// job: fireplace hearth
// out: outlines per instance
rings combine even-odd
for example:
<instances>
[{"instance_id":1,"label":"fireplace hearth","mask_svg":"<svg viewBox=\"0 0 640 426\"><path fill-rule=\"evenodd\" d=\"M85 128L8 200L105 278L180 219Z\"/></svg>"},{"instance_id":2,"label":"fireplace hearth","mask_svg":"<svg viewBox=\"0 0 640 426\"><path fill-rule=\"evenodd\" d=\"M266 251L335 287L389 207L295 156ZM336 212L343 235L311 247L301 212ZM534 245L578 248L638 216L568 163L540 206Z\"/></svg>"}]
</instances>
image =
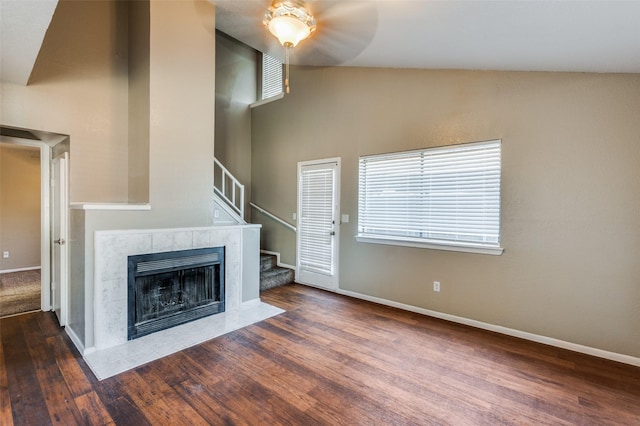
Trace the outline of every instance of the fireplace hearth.
<instances>
[{"instance_id":1,"label":"fireplace hearth","mask_svg":"<svg viewBox=\"0 0 640 426\"><path fill-rule=\"evenodd\" d=\"M161 330L211 315L225 311L224 259L225 251L224 247L205 248L128 256L128 328L127 339L131 340Z\"/></svg>"}]
</instances>

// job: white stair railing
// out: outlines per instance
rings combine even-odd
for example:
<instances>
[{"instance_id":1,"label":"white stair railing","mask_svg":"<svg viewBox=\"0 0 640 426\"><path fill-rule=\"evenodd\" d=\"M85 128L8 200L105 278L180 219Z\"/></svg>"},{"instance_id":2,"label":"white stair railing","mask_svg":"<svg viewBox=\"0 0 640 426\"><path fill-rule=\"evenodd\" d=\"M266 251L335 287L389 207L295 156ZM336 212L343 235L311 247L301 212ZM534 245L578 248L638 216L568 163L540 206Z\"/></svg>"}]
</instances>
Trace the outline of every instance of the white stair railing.
<instances>
[{"instance_id":1,"label":"white stair railing","mask_svg":"<svg viewBox=\"0 0 640 426\"><path fill-rule=\"evenodd\" d=\"M244 185L239 182L215 157L214 160L214 191L221 198L244 220Z\"/></svg>"},{"instance_id":2,"label":"white stair railing","mask_svg":"<svg viewBox=\"0 0 640 426\"><path fill-rule=\"evenodd\" d=\"M257 205L252 202L249 202L250 206L254 208L268 217L281 224L291 230L295 232L297 228L270 212Z\"/></svg>"}]
</instances>

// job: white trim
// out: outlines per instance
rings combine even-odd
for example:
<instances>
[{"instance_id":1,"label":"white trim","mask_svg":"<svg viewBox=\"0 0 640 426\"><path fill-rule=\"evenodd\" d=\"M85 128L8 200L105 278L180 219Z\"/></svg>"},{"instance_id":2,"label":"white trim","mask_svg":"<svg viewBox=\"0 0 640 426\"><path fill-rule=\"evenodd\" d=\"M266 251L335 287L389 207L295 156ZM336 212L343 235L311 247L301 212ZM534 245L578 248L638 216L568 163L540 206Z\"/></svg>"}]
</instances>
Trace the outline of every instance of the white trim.
<instances>
[{"instance_id":1,"label":"white trim","mask_svg":"<svg viewBox=\"0 0 640 426\"><path fill-rule=\"evenodd\" d=\"M26 314L33 313L37 313L42 311L39 309L34 309L36 310L32 310L23 312L18 312L13 314L2 316L0 318L2 319L14 317Z\"/></svg>"},{"instance_id":2,"label":"white trim","mask_svg":"<svg viewBox=\"0 0 640 426\"><path fill-rule=\"evenodd\" d=\"M232 222L222 222L218 220L219 218L215 216L215 209L214 212L214 225L228 225L243 224L247 224L242 215L241 215L234 209L225 202L223 197L219 194L219 190L216 188L214 188L214 203L222 209L230 217L236 221Z\"/></svg>"},{"instance_id":3,"label":"white trim","mask_svg":"<svg viewBox=\"0 0 640 426\"><path fill-rule=\"evenodd\" d=\"M277 266L290 269L294 271L294 272L296 271L296 267L293 265L288 264L280 262L277 262Z\"/></svg>"},{"instance_id":4,"label":"white trim","mask_svg":"<svg viewBox=\"0 0 640 426\"><path fill-rule=\"evenodd\" d=\"M531 333L453 315L439 312L376 297L347 290L337 289L337 293L348 296L425 315L465 325L490 331L535 342L569 350L593 356L640 367L640 358L608 351Z\"/></svg>"},{"instance_id":5,"label":"white trim","mask_svg":"<svg viewBox=\"0 0 640 426\"><path fill-rule=\"evenodd\" d=\"M145 211L147 210L151 210L150 204L139 204L117 203L92 203L78 202L74 202L69 204L69 209L80 210L118 210L127 211L131 210L136 211L141 210Z\"/></svg>"},{"instance_id":6,"label":"white trim","mask_svg":"<svg viewBox=\"0 0 640 426\"><path fill-rule=\"evenodd\" d=\"M281 262L280 254L279 252L275 252L264 250L260 250L260 254L272 255L276 256L276 263L278 267L281 267L291 269L295 271L296 267L292 265L286 264Z\"/></svg>"},{"instance_id":7,"label":"white trim","mask_svg":"<svg viewBox=\"0 0 640 426\"><path fill-rule=\"evenodd\" d=\"M255 102L250 104L249 106L251 109L256 107L270 103L284 98L284 93L280 93L280 94L264 99Z\"/></svg>"},{"instance_id":8,"label":"white trim","mask_svg":"<svg viewBox=\"0 0 640 426\"><path fill-rule=\"evenodd\" d=\"M81 341L74 331L69 326L65 326L67 327L64 327L66 333L74 344L75 346L82 355L95 351L95 348L92 350L85 349L85 348Z\"/></svg>"},{"instance_id":9,"label":"white trim","mask_svg":"<svg viewBox=\"0 0 640 426\"><path fill-rule=\"evenodd\" d=\"M51 310L51 213L51 158L52 154L51 149L48 145L42 143L41 148L41 191L42 195L41 208L41 275L42 279L41 296L41 310L46 311Z\"/></svg>"},{"instance_id":10,"label":"white trim","mask_svg":"<svg viewBox=\"0 0 640 426\"><path fill-rule=\"evenodd\" d=\"M12 269L4 270L0 270L0 274L10 273L17 272L21 272L25 271L36 270L41 269L41 266L32 266L34 267L29 267Z\"/></svg>"},{"instance_id":11,"label":"white trim","mask_svg":"<svg viewBox=\"0 0 640 426\"><path fill-rule=\"evenodd\" d=\"M69 215L69 180L70 176L69 155L68 151L63 153L53 158L51 165L52 182L51 201L51 205L53 210L58 209L55 213L52 209L51 218L52 222L51 237L53 238L57 237L66 242L59 245L58 249L59 259L55 258L56 249L51 244L51 282L56 284L61 306L56 307L56 300L52 300L52 311L59 307L59 322L61 326L66 326L68 322L69 302L69 243L70 228ZM54 235L56 226L57 224L59 235ZM59 175L56 174L56 164L59 169ZM59 195L59 199L56 199L56 190ZM59 282L55 282L55 278L59 278ZM54 262L59 260L59 265ZM59 219L59 224L55 223ZM52 290L52 297L54 293Z\"/></svg>"},{"instance_id":12,"label":"white trim","mask_svg":"<svg viewBox=\"0 0 640 426\"><path fill-rule=\"evenodd\" d=\"M336 290L339 288L340 230L341 194L341 157L332 157L330 158L303 161L297 162L297 173L296 177L297 183L297 201L296 244L296 256L295 281L305 283L309 279L317 281L311 285L316 285L327 290ZM302 183L303 169L317 167L333 167L334 173L334 179L333 183L334 193L333 232L332 275L327 275L306 270L300 267L301 259L302 221Z\"/></svg>"},{"instance_id":13,"label":"white trim","mask_svg":"<svg viewBox=\"0 0 640 426\"><path fill-rule=\"evenodd\" d=\"M13 137L1 136L0 141L3 143L36 147L40 149L41 190L41 203L40 207L41 211L40 230L41 236L40 240L41 286L41 311L47 311L51 310L51 284L50 280L51 244L50 202L51 182L50 174L51 164L51 147L44 142Z\"/></svg>"},{"instance_id":14,"label":"white trim","mask_svg":"<svg viewBox=\"0 0 640 426\"><path fill-rule=\"evenodd\" d=\"M459 244L452 242L437 242L433 240L426 240L422 241L418 239L413 239L390 236L374 236L359 234L355 237L358 242L379 244L411 247L451 251L501 256L505 250L501 247L491 247L479 245L467 244Z\"/></svg>"}]
</instances>

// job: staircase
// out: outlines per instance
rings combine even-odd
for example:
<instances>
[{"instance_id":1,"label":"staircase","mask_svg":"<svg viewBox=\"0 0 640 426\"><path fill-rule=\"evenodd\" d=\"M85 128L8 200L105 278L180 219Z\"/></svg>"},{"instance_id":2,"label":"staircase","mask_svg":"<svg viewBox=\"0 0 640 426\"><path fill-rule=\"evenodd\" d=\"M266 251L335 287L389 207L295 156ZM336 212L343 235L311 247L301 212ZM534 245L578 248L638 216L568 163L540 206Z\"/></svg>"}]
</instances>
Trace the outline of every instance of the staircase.
<instances>
[{"instance_id":1,"label":"staircase","mask_svg":"<svg viewBox=\"0 0 640 426\"><path fill-rule=\"evenodd\" d=\"M261 254L260 257L260 291L261 291L291 283L294 281L294 271L290 269L277 266L277 259L275 255Z\"/></svg>"},{"instance_id":2,"label":"staircase","mask_svg":"<svg viewBox=\"0 0 640 426\"><path fill-rule=\"evenodd\" d=\"M246 224L244 217L244 185L239 182L215 157L213 166L214 172L214 224L218 226L242 224Z\"/></svg>"},{"instance_id":3,"label":"staircase","mask_svg":"<svg viewBox=\"0 0 640 426\"><path fill-rule=\"evenodd\" d=\"M246 224L244 217L244 186L214 157L214 192L213 196L214 202L214 224L218 226ZM294 282L295 273L292 269L277 266L277 256L268 254L260 254L260 291ZM250 202L253 207L291 229L295 232L295 227L276 217L267 211Z\"/></svg>"}]
</instances>

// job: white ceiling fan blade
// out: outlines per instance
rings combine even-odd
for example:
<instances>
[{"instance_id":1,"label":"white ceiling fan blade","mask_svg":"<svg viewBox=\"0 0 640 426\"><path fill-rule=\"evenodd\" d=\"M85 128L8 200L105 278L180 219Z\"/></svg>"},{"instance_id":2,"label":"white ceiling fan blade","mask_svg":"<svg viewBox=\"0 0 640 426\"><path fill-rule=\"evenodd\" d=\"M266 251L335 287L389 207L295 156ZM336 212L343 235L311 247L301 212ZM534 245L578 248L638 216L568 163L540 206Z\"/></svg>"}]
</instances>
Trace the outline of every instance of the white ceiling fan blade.
<instances>
[{"instance_id":1,"label":"white ceiling fan blade","mask_svg":"<svg viewBox=\"0 0 640 426\"><path fill-rule=\"evenodd\" d=\"M375 2L363 1L328 1L319 0L307 3L308 8L316 18L318 28L308 39L303 41L291 51L291 63L296 65L325 66L337 65L354 58L368 46L376 32L378 17ZM262 24L262 18L270 4L270 0L235 1L220 1L216 3L217 29L244 42L255 49L269 54L284 62L284 49Z\"/></svg>"},{"instance_id":2,"label":"white ceiling fan blade","mask_svg":"<svg viewBox=\"0 0 640 426\"><path fill-rule=\"evenodd\" d=\"M314 1L309 3L309 7L318 22L318 26L314 34L298 46L294 52L292 63L304 65L319 66L337 65L356 57L369 45L376 32L378 20L377 9L374 2L360 1Z\"/></svg>"}]
</instances>

